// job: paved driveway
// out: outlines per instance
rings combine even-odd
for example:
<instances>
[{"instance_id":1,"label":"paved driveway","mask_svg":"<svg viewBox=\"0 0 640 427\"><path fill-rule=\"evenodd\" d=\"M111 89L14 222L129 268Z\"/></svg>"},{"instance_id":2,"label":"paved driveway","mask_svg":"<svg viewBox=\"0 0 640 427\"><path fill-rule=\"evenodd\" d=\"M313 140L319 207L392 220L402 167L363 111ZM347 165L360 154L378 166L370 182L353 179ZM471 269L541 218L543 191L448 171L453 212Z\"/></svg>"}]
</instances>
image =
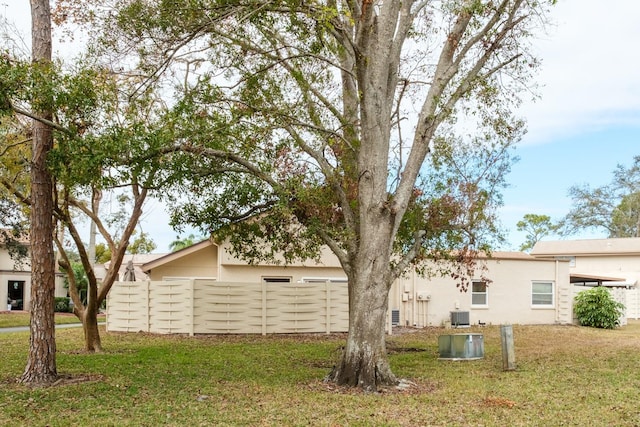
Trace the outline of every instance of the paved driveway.
<instances>
[{"instance_id":1,"label":"paved driveway","mask_svg":"<svg viewBox=\"0 0 640 427\"><path fill-rule=\"evenodd\" d=\"M30 327L28 326L20 326L18 327L14 327L0 328L0 333L5 333L20 332L29 331ZM56 325L56 329L72 328L76 327L80 327L83 325L80 323L74 323L72 324L64 324ZM98 325L104 325L104 323L98 323Z\"/></svg>"}]
</instances>

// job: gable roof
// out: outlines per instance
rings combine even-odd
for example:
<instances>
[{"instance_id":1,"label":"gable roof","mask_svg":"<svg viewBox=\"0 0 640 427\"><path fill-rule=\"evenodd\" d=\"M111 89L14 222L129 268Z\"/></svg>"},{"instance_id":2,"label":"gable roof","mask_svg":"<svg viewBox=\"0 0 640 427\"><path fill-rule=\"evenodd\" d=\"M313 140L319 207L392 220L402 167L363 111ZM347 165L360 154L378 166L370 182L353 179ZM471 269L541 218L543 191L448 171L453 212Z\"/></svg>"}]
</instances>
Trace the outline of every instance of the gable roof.
<instances>
[{"instance_id":1,"label":"gable roof","mask_svg":"<svg viewBox=\"0 0 640 427\"><path fill-rule=\"evenodd\" d=\"M174 252L161 256L142 265L141 268L144 272L148 272L153 269L170 262L174 261L210 246L218 246L209 239L207 239L200 242Z\"/></svg>"},{"instance_id":2,"label":"gable roof","mask_svg":"<svg viewBox=\"0 0 640 427\"><path fill-rule=\"evenodd\" d=\"M592 239L576 240L554 241L540 241L536 243L531 252L534 257L555 256L604 256L627 255L640 255L640 238L610 238L608 239Z\"/></svg>"}]
</instances>

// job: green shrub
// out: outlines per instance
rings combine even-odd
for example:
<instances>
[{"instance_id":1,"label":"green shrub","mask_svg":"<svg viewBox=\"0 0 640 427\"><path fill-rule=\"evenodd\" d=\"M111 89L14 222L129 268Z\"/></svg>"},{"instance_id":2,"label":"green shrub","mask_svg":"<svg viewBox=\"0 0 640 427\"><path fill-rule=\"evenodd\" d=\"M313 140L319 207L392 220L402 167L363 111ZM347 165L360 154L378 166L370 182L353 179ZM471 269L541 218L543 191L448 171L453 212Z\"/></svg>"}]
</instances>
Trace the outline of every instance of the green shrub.
<instances>
[{"instance_id":1,"label":"green shrub","mask_svg":"<svg viewBox=\"0 0 640 427\"><path fill-rule=\"evenodd\" d=\"M607 329L613 329L619 325L619 319L624 312L625 306L621 303L615 301L608 289L604 287L600 286L579 293L575 298L574 310L577 318L581 325L591 327Z\"/></svg>"},{"instance_id":2,"label":"green shrub","mask_svg":"<svg viewBox=\"0 0 640 427\"><path fill-rule=\"evenodd\" d=\"M71 311L70 304L70 298L66 297L56 297L55 300L55 307L54 311L57 312L69 312Z\"/></svg>"}]
</instances>

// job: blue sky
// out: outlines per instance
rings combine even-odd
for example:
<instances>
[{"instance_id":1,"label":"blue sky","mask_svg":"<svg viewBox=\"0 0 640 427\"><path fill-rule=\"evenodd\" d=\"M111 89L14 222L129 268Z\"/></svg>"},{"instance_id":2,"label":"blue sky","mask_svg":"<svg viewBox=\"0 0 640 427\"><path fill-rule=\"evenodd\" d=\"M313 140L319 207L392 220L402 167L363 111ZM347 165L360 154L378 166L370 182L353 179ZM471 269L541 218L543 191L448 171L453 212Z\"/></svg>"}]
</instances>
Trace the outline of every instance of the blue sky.
<instances>
[{"instance_id":1,"label":"blue sky","mask_svg":"<svg viewBox=\"0 0 640 427\"><path fill-rule=\"evenodd\" d=\"M640 63L640 52L632 47L640 37L640 25L636 22L640 12L640 2L633 0L614 0L607 2L596 0L560 0L553 11L554 24L547 29L547 34L541 34L535 45L543 64L536 81L541 85L539 100L524 106L521 113L527 120L529 131L515 151L520 158L506 179L511 185L504 193L505 206L500 210L503 224L509 231L510 245L503 249L516 249L525 239L524 234L516 231L516 224L526 213L543 214L558 220L570 211L571 201L567 196L568 188L578 184L588 184L593 187L610 183L616 164L631 166L634 156L640 155L640 81L638 74ZM602 231L589 230L572 238L602 238L607 236Z\"/></svg>"},{"instance_id":2,"label":"blue sky","mask_svg":"<svg viewBox=\"0 0 640 427\"><path fill-rule=\"evenodd\" d=\"M524 234L516 231L516 224L526 213L545 214L557 221L568 212L572 204L566 193L572 185L583 184L598 186L608 183L617 164L631 165L633 157L640 154L640 50L634 47L640 39L640 2L636 0L559 0L551 16L553 23L539 33L533 49L544 62L536 80L540 85L538 102L525 104L519 113L527 119L529 131L515 152L520 158L506 178L510 185L504 192L504 206L500 211L501 222L508 231L509 244L502 249L516 249L525 239ZM175 239L176 233L166 225L168 219L160 203L151 202L146 208L143 230L151 234L158 245L158 252L167 251L169 243ZM29 8L27 0L0 0L0 14L15 20L19 27L29 28ZM606 237L603 232L589 231L574 238L595 238Z\"/></svg>"}]
</instances>

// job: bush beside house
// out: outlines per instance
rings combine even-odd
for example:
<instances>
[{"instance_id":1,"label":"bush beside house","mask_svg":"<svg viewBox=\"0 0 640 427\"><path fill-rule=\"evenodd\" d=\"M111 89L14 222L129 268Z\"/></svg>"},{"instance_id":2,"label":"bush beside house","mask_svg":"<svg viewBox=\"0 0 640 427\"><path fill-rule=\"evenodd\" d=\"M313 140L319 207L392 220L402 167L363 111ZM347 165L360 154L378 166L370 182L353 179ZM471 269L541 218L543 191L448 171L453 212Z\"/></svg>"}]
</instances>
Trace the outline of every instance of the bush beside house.
<instances>
[{"instance_id":1,"label":"bush beside house","mask_svg":"<svg viewBox=\"0 0 640 427\"><path fill-rule=\"evenodd\" d=\"M625 307L622 303L615 301L608 289L602 286L599 286L579 293L575 298L574 308L576 316L581 325L591 327L609 329L613 329L619 326L619 318L623 315Z\"/></svg>"}]
</instances>

